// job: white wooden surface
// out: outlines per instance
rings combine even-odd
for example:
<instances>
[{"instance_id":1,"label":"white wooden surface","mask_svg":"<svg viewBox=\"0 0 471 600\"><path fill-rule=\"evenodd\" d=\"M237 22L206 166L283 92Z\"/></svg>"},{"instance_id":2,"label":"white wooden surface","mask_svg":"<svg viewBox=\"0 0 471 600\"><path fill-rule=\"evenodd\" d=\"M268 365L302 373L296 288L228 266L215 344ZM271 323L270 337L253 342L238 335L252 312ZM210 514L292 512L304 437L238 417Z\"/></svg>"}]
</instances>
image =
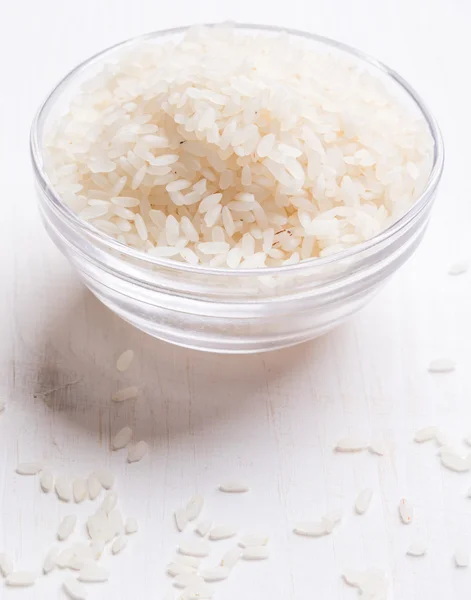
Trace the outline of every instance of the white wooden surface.
<instances>
[{"instance_id":1,"label":"white wooden surface","mask_svg":"<svg viewBox=\"0 0 471 600\"><path fill-rule=\"evenodd\" d=\"M39 492L38 480L14 475L17 460L47 459L58 473L85 474L97 465L109 465L115 473L123 511L138 518L142 529L119 558L106 558L112 573L109 585L91 587L90 598L106 600L161 599L168 586L162 572L178 541L171 512L197 490L207 497L206 514L221 523L233 523L242 531L263 531L271 535L272 559L264 564L241 564L229 582L219 584L221 600L347 600L357 595L339 579L343 566L384 568L392 582L390 598L397 600L463 600L471 596L471 570L456 570L451 560L456 544L471 546L471 500L465 499L471 478L446 471L439 465L434 445L418 446L410 441L416 427L438 422L459 440L471 431L471 275L452 278L445 273L450 262L471 254L469 74L457 63L469 57L471 6L464 0L294 0L278 6L267 0L241 0L233 5L217 1L162 3L153 0L64 2L44 0L38 3L4 3L0 41L0 150L2 181L0 324L0 391L8 406L0 421L0 551L11 552L20 568L39 570L61 516L74 511L84 518L93 505L67 506ZM447 166L431 226L421 249L368 308L334 333L304 346L271 354L243 357L207 355L172 347L144 336L116 318L87 292L44 233L36 211L28 153L28 129L36 107L56 80L85 57L114 42L146 31L187 23L228 19L285 25L315 31L357 46L398 69L424 95L442 127L447 148ZM345 508L345 521L333 536L319 540L297 539L290 532L294 521L317 517L334 506ZM124 454L109 452L110 434L128 422L150 446L150 455L139 464L126 465ZM387 456L333 454L335 440L348 433L385 439ZM54 573L29 590L0 589L0 598L43 599L64 598L58 587L65 573ZM120 385L137 383L144 389L138 402L115 406L110 401L111 393ZM214 490L226 478L241 478L253 488L245 497L227 497ZM458 359L457 373L432 376L425 370L430 359L442 355ZM352 514L356 492L370 486L376 491L370 512L362 518ZM398 522L397 503L404 496L416 505L416 521L408 528ZM409 542L421 533L429 540L429 554L421 560L404 556ZM136 351L136 364L122 377L113 368L117 355L129 346ZM49 395L49 389L78 380L76 384ZM230 544L215 545L214 559Z\"/></svg>"}]
</instances>

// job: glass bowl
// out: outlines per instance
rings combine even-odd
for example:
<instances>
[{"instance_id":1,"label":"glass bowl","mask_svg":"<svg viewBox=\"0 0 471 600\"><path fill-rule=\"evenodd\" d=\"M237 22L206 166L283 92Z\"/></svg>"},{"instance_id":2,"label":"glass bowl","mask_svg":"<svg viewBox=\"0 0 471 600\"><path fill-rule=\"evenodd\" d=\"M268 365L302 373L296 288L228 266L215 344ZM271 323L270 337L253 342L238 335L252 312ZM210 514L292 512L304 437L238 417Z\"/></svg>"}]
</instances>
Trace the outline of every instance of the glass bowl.
<instances>
[{"instance_id":1,"label":"glass bowl","mask_svg":"<svg viewBox=\"0 0 471 600\"><path fill-rule=\"evenodd\" d=\"M81 64L64 78L51 93L40 108L32 125L31 152L41 215L49 235L75 268L87 287L107 306L124 319L152 336L179 345L202 350L226 353L246 353L273 350L307 341L330 330L367 303L385 282L411 255L419 244L424 234L443 169L444 155L443 141L436 122L414 90L396 73L381 63L346 45L315 35L288 29L251 25L236 25L242 30L272 35L282 32L302 38L319 51L343 56L379 77L426 121L435 143L433 166L424 191L407 213L382 233L348 250L323 258L314 258L292 265L273 268L231 270L193 266L168 259L155 258L128 247L100 232L74 214L53 190L44 169L41 138L48 121L83 80L94 74L104 61L111 60L124 50L144 41L178 39L186 31L185 27L150 34L130 40L103 51Z\"/></svg>"}]
</instances>

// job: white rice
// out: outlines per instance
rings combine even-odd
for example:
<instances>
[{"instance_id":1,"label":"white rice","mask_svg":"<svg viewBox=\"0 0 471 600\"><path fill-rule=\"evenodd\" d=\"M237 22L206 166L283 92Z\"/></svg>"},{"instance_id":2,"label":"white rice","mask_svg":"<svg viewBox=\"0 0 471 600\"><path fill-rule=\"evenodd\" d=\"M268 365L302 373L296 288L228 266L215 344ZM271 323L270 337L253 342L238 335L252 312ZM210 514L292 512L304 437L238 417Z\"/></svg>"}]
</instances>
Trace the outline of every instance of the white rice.
<instances>
[{"instance_id":1,"label":"white rice","mask_svg":"<svg viewBox=\"0 0 471 600\"><path fill-rule=\"evenodd\" d=\"M245 560L266 560L269 556L269 549L265 546L259 546L255 547L249 547L244 549L241 557Z\"/></svg>"},{"instance_id":2,"label":"white rice","mask_svg":"<svg viewBox=\"0 0 471 600\"><path fill-rule=\"evenodd\" d=\"M201 562L201 559L195 557L182 555L181 554L177 554L174 558L174 562L196 569L198 568Z\"/></svg>"},{"instance_id":3,"label":"white rice","mask_svg":"<svg viewBox=\"0 0 471 600\"><path fill-rule=\"evenodd\" d=\"M471 470L471 454L464 456L462 456L454 452L446 450L440 453L440 458L443 466L444 466L450 470L457 472L467 472Z\"/></svg>"},{"instance_id":4,"label":"white rice","mask_svg":"<svg viewBox=\"0 0 471 600\"><path fill-rule=\"evenodd\" d=\"M249 491L249 487L245 484L241 482L231 481L221 484L219 487L219 491L227 493L245 493Z\"/></svg>"},{"instance_id":5,"label":"white rice","mask_svg":"<svg viewBox=\"0 0 471 600\"><path fill-rule=\"evenodd\" d=\"M136 398L139 392L139 388L136 386L128 386L130 387L123 388L119 390L111 397L114 402L122 402L127 400Z\"/></svg>"},{"instance_id":6,"label":"white rice","mask_svg":"<svg viewBox=\"0 0 471 600\"><path fill-rule=\"evenodd\" d=\"M46 468L41 471L39 479L41 488L44 493L50 493L54 487L54 477L52 471Z\"/></svg>"},{"instance_id":7,"label":"white rice","mask_svg":"<svg viewBox=\"0 0 471 600\"><path fill-rule=\"evenodd\" d=\"M437 426L427 426L415 432L414 438L414 442L421 443L434 440L436 439L437 431Z\"/></svg>"},{"instance_id":8,"label":"white rice","mask_svg":"<svg viewBox=\"0 0 471 600\"><path fill-rule=\"evenodd\" d=\"M401 499L399 505L399 512L401 520L405 524L410 524L413 520L414 512L413 505L405 499Z\"/></svg>"},{"instance_id":9,"label":"white rice","mask_svg":"<svg viewBox=\"0 0 471 600\"><path fill-rule=\"evenodd\" d=\"M126 546L128 542L127 538L122 535L121 535L115 539L113 543L111 548L112 554L116 555L117 554L121 552Z\"/></svg>"},{"instance_id":10,"label":"white rice","mask_svg":"<svg viewBox=\"0 0 471 600\"><path fill-rule=\"evenodd\" d=\"M73 600L86 600L88 592L85 586L72 576L69 576L64 580L63 585L64 589L69 597Z\"/></svg>"},{"instance_id":11,"label":"white rice","mask_svg":"<svg viewBox=\"0 0 471 600\"><path fill-rule=\"evenodd\" d=\"M47 554L43 564L43 574L47 574L53 570L56 566L57 559L59 555L60 551L58 547L53 547Z\"/></svg>"},{"instance_id":12,"label":"white rice","mask_svg":"<svg viewBox=\"0 0 471 600\"><path fill-rule=\"evenodd\" d=\"M128 454L127 459L128 463L138 462L147 454L148 450L148 446L146 442L141 440L135 444L128 445Z\"/></svg>"},{"instance_id":13,"label":"white rice","mask_svg":"<svg viewBox=\"0 0 471 600\"><path fill-rule=\"evenodd\" d=\"M56 559L56 565L61 569L69 567L74 558L74 553L72 549L71 548L67 548L59 552L59 553Z\"/></svg>"},{"instance_id":14,"label":"white rice","mask_svg":"<svg viewBox=\"0 0 471 600\"><path fill-rule=\"evenodd\" d=\"M269 540L268 536L256 534L250 534L242 537L239 541L239 545L243 548L254 546L262 546L267 545Z\"/></svg>"},{"instance_id":15,"label":"white rice","mask_svg":"<svg viewBox=\"0 0 471 600\"><path fill-rule=\"evenodd\" d=\"M453 359L447 358L438 358L440 359L435 359L431 361L428 368L429 372L436 373L442 373L454 371L456 367L456 363Z\"/></svg>"},{"instance_id":16,"label":"white rice","mask_svg":"<svg viewBox=\"0 0 471 600\"><path fill-rule=\"evenodd\" d=\"M118 497L115 491L108 491L105 496L101 505L100 510L107 515L108 515L114 510L116 506L118 501Z\"/></svg>"},{"instance_id":17,"label":"white rice","mask_svg":"<svg viewBox=\"0 0 471 600\"><path fill-rule=\"evenodd\" d=\"M55 489L57 497L61 500L65 502L70 502L72 499L72 485L70 479L64 476L58 476L55 481Z\"/></svg>"},{"instance_id":18,"label":"white rice","mask_svg":"<svg viewBox=\"0 0 471 600\"><path fill-rule=\"evenodd\" d=\"M102 490L102 486L100 481L96 473L91 473L87 480L87 484L89 497L92 501L96 499Z\"/></svg>"},{"instance_id":19,"label":"white rice","mask_svg":"<svg viewBox=\"0 0 471 600\"><path fill-rule=\"evenodd\" d=\"M104 549L105 546L103 541L97 540L98 541L94 541L90 542L90 550L92 554L93 559L98 561L101 557L103 553Z\"/></svg>"},{"instance_id":20,"label":"white rice","mask_svg":"<svg viewBox=\"0 0 471 600\"><path fill-rule=\"evenodd\" d=\"M188 524L188 516L186 510L186 509L181 508L176 510L174 515L175 521L178 531L183 532Z\"/></svg>"},{"instance_id":21,"label":"white rice","mask_svg":"<svg viewBox=\"0 0 471 600\"><path fill-rule=\"evenodd\" d=\"M123 372L127 370L131 365L134 358L134 354L133 350L126 350L119 356L116 363L116 367L118 371ZM140 226L145 228L145 224L140 214L136 214L134 218L136 227L138 226L136 220L139 219L140 221Z\"/></svg>"},{"instance_id":22,"label":"white rice","mask_svg":"<svg viewBox=\"0 0 471 600\"><path fill-rule=\"evenodd\" d=\"M10 574L6 577L5 582L7 586L12 587L27 587L31 586L36 582L37 576L36 574L31 572L25 571L18 571Z\"/></svg>"},{"instance_id":23,"label":"white rice","mask_svg":"<svg viewBox=\"0 0 471 600\"><path fill-rule=\"evenodd\" d=\"M368 488L361 491L358 495L355 502L355 509L358 514L361 515L365 514L370 506L373 495L373 491Z\"/></svg>"},{"instance_id":24,"label":"white rice","mask_svg":"<svg viewBox=\"0 0 471 600\"><path fill-rule=\"evenodd\" d=\"M114 475L106 469L100 469L94 472L99 481L102 487L107 490L111 489L113 487L115 479Z\"/></svg>"},{"instance_id":25,"label":"white rice","mask_svg":"<svg viewBox=\"0 0 471 600\"><path fill-rule=\"evenodd\" d=\"M124 448L131 442L133 436L133 432L130 426L125 426L114 435L112 442L112 449L116 451L117 450Z\"/></svg>"},{"instance_id":26,"label":"white rice","mask_svg":"<svg viewBox=\"0 0 471 600\"><path fill-rule=\"evenodd\" d=\"M454 442L454 441L450 435L442 429L441 428L437 428L435 434L435 440L438 446L444 448L442 447L447 448L451 446Z\"/></svg>"},{"instance_id":27,"label":"white rice","mask_svg":"<svg viewBox=\"0 0 471 600\"><path fill-rule=\"evenodd\" d=\"M225 579L230 575L230 570L228 567L220 566L215 566L217 567L212 567L201 570L200 574L203 580L207 582L212 582L221 581Z\"/></svg>"},{"instance_id":28,"label":"white rice","mask_svg":"<svg viewBox=\"0 0 471 600\"><path fill-rule=\"evenodd\" d=\"M209 539L212 541L217 541L221 540L228 539L235 536L237 532L233 527L224 525L220 525L222 526L217 526L212 529L209 534Z\"/></svg>"},{"instance_id":29,"label":"white rice","mask_svg":"<svg viewBox=\"0 0 471 600\"><path fill-rule=\"evenodd\" d=\"M312 537L320 537L326 535L330 533L328 524L323 520L319 521L313 522L302 522L295 525L294 529L294 533L301 536Z\"/></svg>"},{"instance_id":30,"label":"white rice","mask_svg":"<svg viewBox=\"0 0 471 600\"><path fill-rule=\"evenodd\" d=\"M186 507L186 512L188 520L192 521L196 520L199 516L203 508L204 504L204 498L200 495L196 495L191 498Z\"/></svg>"},{"instance_id":31,"label":"white rice","mask_svg":"<svg viewBox=\"0 0 471 600\"><path fill-rule=\"evenodd\" d=\"M347 437L340 439L335 446L335 450L338 452L356 452L361 451L367 448L368 444L363 440L359 438L352 436L347 436Z\"/></svg>"},{"instance_id":32,"label":"white rice","mask_svg":"<svg viewBox=\"0 0 471 600\"><path fill-rule=\"evenodd\" d=\"M344 569L342 576L344 580L347 585L361 589L362 584L365 579L365 574L361 571L350 569Z\"/></svg>"},{"instance_id":33,"label":"white rice","mask_svg":"<svg viewBox=\"0 0 471 600\"><path fill-rule=\"evenodd\" d=\"M212 523L209 519L204 521L200 522L197 526L195 530L197 534L198 534L202 537L206 537L211 529L212 525Z\"/></svg>"},{"instance_id":34,"label":"white rice","mask_svg":"<svg viewBox=\"0 0 471 600\"><path fill-rule=\"evenodd\" d=\"M427 546L425 542L421 540L417 540L412 542L409 546L407 550L407 555L415 557L420 557L425 555L427 551Z\"/></svg>"},{"instance_id":35,"label":"white rice","mask_svg":"<svg viewBox=\"0 0 471 600\"><path fill-rule=\"evenodd\" d=\"M194 581L194 584L187 587L181 596L179 596L179 600L204 600L208 599L213 598L214 594L214 589L202 580L199 582Z\"/></svg>"},{"instance_id":36,"label":"white rice","mask_svg":"<svg viewBox=\"0 0 471 600\"><path fill-rule=\"evenodd\" d=\"M16 468L16 473L22 475L35 475L39 473L44 467L43 463L39 462L32 462L28 463L20 463Z\"/></svg>"},{"instance_id":37,"label":"white rice","mask_svg":"<svg viewBox=\"0 0 471 600\"><path fill-rule=\"evenodd\" d=\"M88 491L87 487L87 483L84 478L79 477L74 479L72 487L73 487L73 496L76 503L80 503L84 501L87 495Z\"/></svg>"},{"instance_id":38,"label":"white rice","mask_svg":"<svg viewBox=\"0 0 471 600\"><path fill-rule=\"evenodd\" d=\"M454 557L455 563L457 567L463 568L467 568L469 565L470 555L469 550L463 547L460 547L455 550Z\"/></svg>"},{"instance_id":39,"label":"white rice","mask_svg":"<svg viewBox=\"0 0 471 600\"><path fill-rule=\"evenodd\" d=\"M389 583L385 575L381 570L374 568L370 568L364 571L357 571L349 569L344 570L343 577L346 583L351 586L358 588L360 592L360 596L374 600L387 600Z\"/></svg>"},{"instance_id":40,"label":"white rice","mask_svg":"<svg viewBox=\"0 0 471 600\"><path fill-rule=\"evenodd\" d=\"M453 275L453 276L460 275L465 273L469 270L470 262L469 260L464 259L454 263L449 267L448 274Z\"/></svg>"},{"instance_id":41,"label":"white rice","mask_svg":"<svg viewBox=\"0 0 471 600\"><path fill-rule=\"evenodd\" d=\"M223 556L221 560L221 566L226 567L232 570L238 562L242 556L243 552L239 547L235 547L230 550L226 552Z\"/></svg>"},{"instance_id":42,"label":"white rice","mask_svg":"<svg viewBox=\"0 0 471 600\"><path fill-rule=\"evenodd\" d=\"M66 515L62 520L58 528L57 537L60 541L64 541L70 537L74 530L76 526L77 522L77 515Z\"/></svg>"},{"instance_id":43,"label":"white rice","mask_svg":"<svg viewBox=\"0 0 471 600\"><path fill-rule=\"evenodd\" d=\"M179 552L184 555L191 556L199 558L203 558L209 555L210 550L208 542L205 540L186 540L188 541L181 542L179 546Z\"/></svg>"},{"instance_id":44,"label":"white rice","mask_svg":"<svg viewBox=\"0 0 471 600\"><path fill-rule=\"evenodd\" d=\"M89 562L79 573L78 580L82 582L106 582L109 578L109 573L108 569L102 566L90 563Z\"/></svg>"},{"instance_id":45,"label":"white rice","mask_svg":"<svg viewBox=\"0 0 471 600\"><path fill-rule=\"evenodd\" d=\"M204 581L196 572L193 573L184 573L176 575L173 581L174 587L181 588L187 588L198 585Z\"/></svg>"},{"instance_id":46,"label":"white rice","mask_svg":"<svg viewBox=\"0 0 471 600\"><path fill-rule=\"evenodd\" d=\"M173 562L168 565L167 570L167 574L173 577L183 574L192 574L196 573L196 568L192 566L187 565L176 562ZM192 556L188 558L193 558Z\"/></svg>"},{"instance_id":47,"label":"white rice","mask_svg":"<svg viewBox=\"0 0 471 600\"><path fill-rule=\"evenodd\" d=\"M53 123L44 141L46 170L54 188L76 213L103 232L142 252L197 264L237 268L241 266L279 266L344 250L379 233L404 214L422 192L430 172L434 145L424 120L415 118L385 87L379 79L337 57L315 53L301 41L285 35L267 37L226 28L199 28L189 31L182 42L157 43L149 41L122 53L119 60L86 83L71 101L68 112ZM212 233L219 226L224 238L215 242Z\"/></svg>"},{"instance_id":48,"label":"white rice","mask_svg":"<svg viewBox=\"0 0 471 600\"><path fill-rule=\"evenodd\" d=\"M113 533L113 537L117 536L121 536L125 534L125 527L123 517L120 510L116 508L110 512L108 516L108 522L110 529Z\"/></svg>"},{"instance_id":49,"label":"white rice","mask_svg":"<svg viewBox=\"0 0 471 600\"><path fill-rule=\"evenodd\" d=\"M133 534L137 532L138 530L138 523L136 519L131 517L126 518L125 527L125 533L128 534Z\"/></svg>"}]
</instances>

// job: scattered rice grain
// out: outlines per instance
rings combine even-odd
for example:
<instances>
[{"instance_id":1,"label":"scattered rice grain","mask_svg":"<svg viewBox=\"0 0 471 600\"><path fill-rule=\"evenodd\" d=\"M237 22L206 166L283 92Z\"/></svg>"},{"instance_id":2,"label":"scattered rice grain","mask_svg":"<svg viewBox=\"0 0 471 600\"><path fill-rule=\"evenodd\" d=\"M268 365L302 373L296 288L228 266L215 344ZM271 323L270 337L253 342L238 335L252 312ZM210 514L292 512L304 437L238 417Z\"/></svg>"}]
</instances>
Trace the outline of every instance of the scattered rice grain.
<instances>
[{"instance_id":1,"label":"scattered rice grain","mask_svg":"<svg viewBox=\"0 0 471 600\"><path fill-rule=\"evenodd\" d=\"M233 528L229 526L217 526L210 530L209 537L210 541L217 541L221 540L228 539L236 535L237 531Z\"/></svg>"},{"instance_id":2,"label":"scattered rice grain","mask_svg":"<svg viewBox=\"0 0 471 600\"><path fill-rule=\"evenodd\" d=\"M72 486L71 482L67 477L63 476L58 476L55 481L55 489L57 497L61 500L65 502L70 502L72 499Z\"/></svg>"},{"instance_id":3,"label":"scattered rice grain","mask_svg":"<svg viewBox=\"0 0 471 600\"><path fill-rule=\"evenodd\" d=\"M414 512L413 505L405 499L401 499L399 505L399 512L401 519L404 524L409 524L413 521Z\"/></svg>"},{"instance_id":4,"label":"scattered rice grain","mask_svg":"<svg viewBox=\"0 0 471 600\"><path fill-rule=\"evenodd\" d=\"M32 462L28 463L20 463L16 468L16 473L20 475L35 475L39 473L44 467L43 463L39 462Z\"/></svg>"},{"instance_id":5,"label":"scattered rice grain","mask_svg":"<svg viewBox=\"0 0 471 600\"><path fill-rule=\"evenodd\" d=\"M39 480L41 489L45 493L50 493L54 487L54 477L52 471L46 468L41 471Z\"/></svg>"},{"instance_id":6,"label":"scattered rice grain","mask_svg":"<svg viewBox=\"0 0 471 600\"><path fill-rule=\"evenodd\" d=\"M27 587L32 586L36 582L37 576L35 573L26 571L18 571L10 574L6 577L5 582L7 586L12 587Z\"/></svg>"},{"instance_id":7,"label":"scattered rice grain","mask_svg":"<svg viewBox=\"0 0 471 600\"><path fill-rule=\"evenodd\" d=\"M84 501L87 495L88 491L87 487L87 483L83 478L79 477L73 480L73 496L76 503L80 503Z\"/></svg>"},{"instance_id":8,"label":"scattered rice grain","mask_svg":"<svg viewBox=\"0 0 471 600\"><path fill-rule=\"evenodd\" d=\"M134 444L129 445L128 450L128 454L127 459L128 463L138 462L147 454L148 450L148 444L142 440Z\"/></svg>"},{"instance_id":9,"label":"scattered rice grain","mask_svg":"<svg viewBox=\"0 0 471 600\"><path fill-rule=\"evenodd\" d=\"M436 373L445 373L450 372L455 370L457 362L452 359L446 358L438 358L440 359L435 359L431 361L428 368L429 372Z\"/></svg>"},{"instance_id":10,"label":"scattered rice grain","mask_svg":"<svg viewBox=\"0 0 471 600\"><path fill-rule=\"evenodd\" d=\"M249 491L249 487L243 483L233 481L235 482L227 482L219 486L219 491L227 493L244 493Z\"/></svg>"},{"instance_id":11,"label":"scattered rice grain","mask_svg":"<svg viewBox=\"0 0 471 600\"><path fill-rule=\"evenodd\" d=\"M243 550L242 558L245 560L266 560L269 556L269 549L265 546L260 546L258 547L248 547Z\"/></svg>"},{"instance_id":12,"label":"scattered rice grain","mask_svg":"<svg viewBox=\"0 0 471 600\"><path fill-rule=\"evenodd\" d=\"M68 576L63 583L63 587L68 596L73 600L86 600L88 592L84 585L72 576Z\"/></svg>"},{"instance_id":13,"label":"scattered rice grain","mask_svg":"<svg viewBox=\"0 0 471 600\"><path fill-rule=\"evenodd\" d=\"M355 510L359 515L363 515L368 509L371 503L373 492L371 489L368 488L361 491L358 495L355 502Z\"/></svg>"},{"instance_id":14,"label":"scattered rice grain","mask_svg":"<svg viewBox=\"0 0 471 600\"><path fill-rule=\"evenodd\" d=\"M123 372L127 370L131 365L133 361L134 357L134 351L129 349L123 352L118 358L116 363L116 367L118 371ZM136 215L139 216L141 215Z\"/></svg>"},{"instance_id":15,"label":"scattered rice grain","mask_svg":"<svg viewBox=\"0 0 471 600\"><path fill-rule=\"evenodd\" d=\"M133 434L132 430L129 426L125 426L117 432L113 438L112 443L112 449L116 451L124 448L131 442Z\"/></svg>"},{"instance_id":16,"label":"scattered rice grain","mask_svg":"<svg viewBox=\"0 0 471 600\"><path fill-rule=\"evenodd\" d=\"M62 520L58 528L57 537L60 541L64 541L70 537L74 530L77 522L77 515L66 515Z\"/></svg>"}]
</instances>

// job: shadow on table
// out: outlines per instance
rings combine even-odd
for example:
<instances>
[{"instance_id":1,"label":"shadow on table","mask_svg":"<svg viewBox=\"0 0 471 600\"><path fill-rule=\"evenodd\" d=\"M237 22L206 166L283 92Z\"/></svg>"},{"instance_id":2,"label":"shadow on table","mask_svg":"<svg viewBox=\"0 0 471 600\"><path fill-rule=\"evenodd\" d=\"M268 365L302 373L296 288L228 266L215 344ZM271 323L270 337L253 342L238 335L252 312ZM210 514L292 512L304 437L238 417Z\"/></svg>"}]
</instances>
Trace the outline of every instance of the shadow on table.
<instances>
[{"instance_id":1,"label":"shadow on table","mask_svg":"<svg viewBox=\"0 0 471 600\"><path fill-rule=\"evenodd\" d=\"M97 419L101 434L131 421L136 428L136 435L145 438L184 436L195 431L203 432L217 426L218 421L232 421L234 425L251 418L252 414L264 410L276 411L277 404L288 401L277 393L279 378L291 383L294 392L299 370L305 370L307 361L318 375L322 375L326 346L331 335L342 335L338 332L303 345L279 351L254 355L219 355L180 348L152 338L123 321L104 306L84 287L74 285L67 304L59 304L44 323L33 350L36 359L30 362L35 365L35 397L42 399L55 416L73 422L78 428L97 429ZM117 404L110 399L116 389L136 384L141 390L137 400ZM135 360L127 372L119 373L115 366L118 355L127 348L135 350ZM296 402L296 394L292 393L289 402ZM266 407L267 397L271 397L270 407Z\"/></svg>"}]
</instances>

